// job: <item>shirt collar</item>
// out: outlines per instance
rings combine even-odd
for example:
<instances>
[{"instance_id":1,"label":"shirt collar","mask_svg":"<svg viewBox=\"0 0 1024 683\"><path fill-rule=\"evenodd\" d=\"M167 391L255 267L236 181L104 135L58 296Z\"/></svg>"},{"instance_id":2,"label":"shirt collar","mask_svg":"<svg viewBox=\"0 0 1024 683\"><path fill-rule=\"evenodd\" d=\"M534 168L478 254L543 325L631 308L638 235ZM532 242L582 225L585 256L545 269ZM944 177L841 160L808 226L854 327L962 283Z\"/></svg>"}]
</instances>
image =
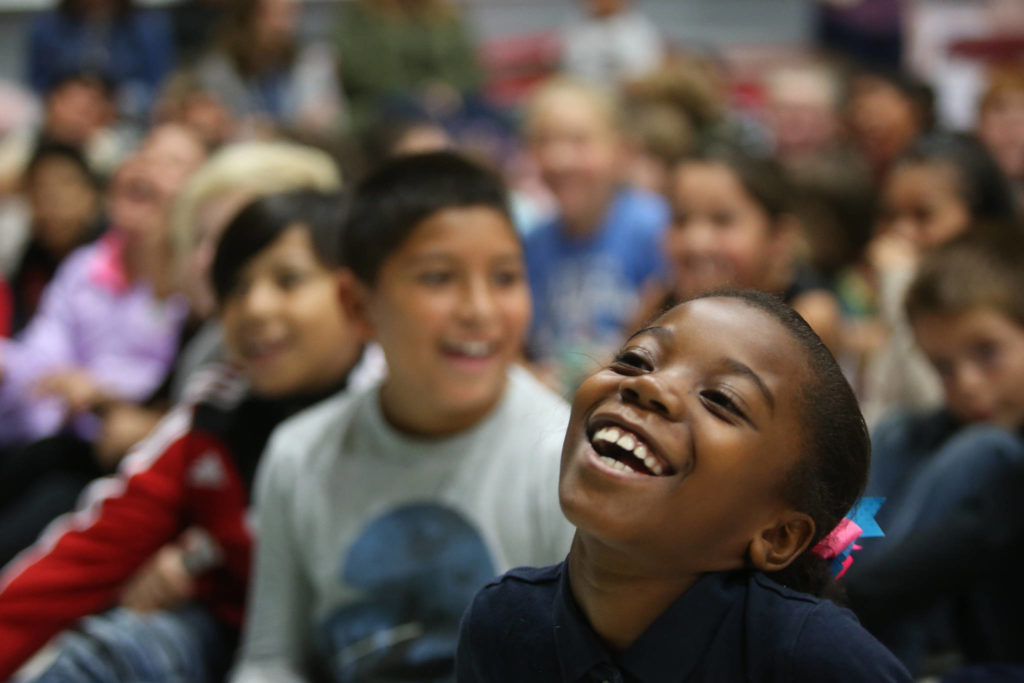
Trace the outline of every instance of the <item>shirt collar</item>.
<instances>
[{"instance_id":1,"label":"shirt collar","mask_svg":"<svg viewBox=\"0 0 1024 683\"><path fill-rule=\"evenodd\" d=\"M673 602L619 658L619 665L638 679L647 683L685 680L705 655L724 618L730 610L738 607L738 599L746 588L746 572L716 573L704 575L682 595Z\"/></svg>"},{"instance_id":2,"label":"shirt collar","mask_svg":"<svg viewBox=\"0 0 1024 683\"><path fill-rule=\"evenodd\" d=\"M741 594L746 585L746 572L707 573L671 604L631 646L617 657L612 657L600 641L573 598L569 583L567 563L563 563L554 609L555 638L563 681L571 682L580 680L597 665L612 662L636 679L645 683L655 683L684 680L695 668L715 636L720 624L730 609L737 605L738 590Z\"/></svg>"},{"instance_id":3,"label":"shirt collar","mask_svg":"<svg viewBox=\"0 0 1024 683\"><path fill-rule=\"evenodd\" d=\"M98 242L90 264L89 277L93 284L116 294L122 293L128 289L130 282L122 260L123 244L119 236L115 232L109 231Z\"/></svg>"}]
</instances>

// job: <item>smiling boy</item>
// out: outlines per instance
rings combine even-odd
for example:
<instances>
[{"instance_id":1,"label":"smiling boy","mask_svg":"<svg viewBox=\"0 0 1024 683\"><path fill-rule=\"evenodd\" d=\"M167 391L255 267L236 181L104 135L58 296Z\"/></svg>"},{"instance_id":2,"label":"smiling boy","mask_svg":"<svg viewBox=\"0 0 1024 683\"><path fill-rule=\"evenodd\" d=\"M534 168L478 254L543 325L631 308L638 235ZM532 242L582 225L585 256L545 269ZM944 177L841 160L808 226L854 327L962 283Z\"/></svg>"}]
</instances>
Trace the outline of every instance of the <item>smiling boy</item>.
<instances>
[{"instance_id":1,"label":"smiling boy","mask_svg":"<svg viewBox=\"0 0 1024 683\"><path fill-rule=\"evenodd\" d=\"M525 124L528 146L542 179L558 204L558 216L529 233L524 244L535 313L528 340L531 359L571 390L580 382L589 353L604 355L620 343L643 289L665 272L660 245L670 214L662 197L623 186L621 177L625 151L619 111L612 96L597 87L561 77L540 86L530 100Z\"/></svg>"},{"instance_id":2,"label":"smiling boy","mask_svg":"<svg viewBox=\"0 0 1024 683\"><path fill-rule=\"evenodd\" d=\"M255 584L236 681L294 681L321 675L339 681L451 679L459 619L475 591L500 572L516 565L557 561L567 552L572 531L558 509L556 491L559 447L568 416L565 404L515 364L531 312L520 243L508 213L504 188L498 176L447 151L394 159L359 186L346 224L344 250L354 275L341 290L353 316L382 347L389 369L380 385L358 394L325 403L282 426L272 440L258 490L260 539Z\"/></svg>"},{"instance_id":3,"label":"smiling boy","mask_svg":"<svg viewBox=\"0 0 1024 683\"><path fill-rule=\"evenodd\" d=\"M231 361L201 370L190 383L185 397L127 457L115 475L95 482L84 494L81 509L54 522L35 545L16 558L0 576L0 679L6 680L22 662L66 626L114 606L139 584L130 581L138 570L158 556L166 570L135 595L134 604L145 612L168 608L146 617L121 609L85 619L61 644L60 655L41 681L80 680L84 669L96 680L195 681L218 680L229 665L240 622L251 563L252 534L247 518L251 484L265 443L276 423L353 382L367 382L362 371L349 374L359 359L362 345L335 296L340 275L336 263L339 199L308 192L263 198L244 208L227 229L218 247L212 270ZM182 535L185 529L199 530L199 535Z\"/></svg>"},{"instance_id":4,"label":"smiling boy","mask_svg":"<svg viewBox=\"0 0 1024 683\"><path fill-rule=\"evenodd\" d=\"M673 308L627 341L611 364L586 380L577 391L563 450L559 491L563 512L578 529L567 561L549 568L513 570L481 591L463 620L458 659L459 681L868 681L909 680L893 657L860 628L851 614L808 593L821 591L827 576L823 558L807 551L834 528L864 486L868 461L867 434L853 394L828 351L803 320L777 300L762 294L743 292L694 300Z\"/></svg>"}]
</instances>

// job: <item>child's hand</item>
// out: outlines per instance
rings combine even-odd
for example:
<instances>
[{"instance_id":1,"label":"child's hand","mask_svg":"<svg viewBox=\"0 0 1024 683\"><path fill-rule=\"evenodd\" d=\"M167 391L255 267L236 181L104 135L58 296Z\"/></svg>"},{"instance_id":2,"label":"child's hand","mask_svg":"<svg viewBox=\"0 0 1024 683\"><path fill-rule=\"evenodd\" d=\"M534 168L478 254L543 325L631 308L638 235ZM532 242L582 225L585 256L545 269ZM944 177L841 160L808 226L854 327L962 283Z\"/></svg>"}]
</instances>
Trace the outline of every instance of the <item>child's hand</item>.
<instances>
[{"instance_id":1,"label":"child's hand","mask_svg":"<svg viewBox=\"0 0 1024 683\"><path fill-rule=\"evenodd\" d=\"M867 247L867 254L868 260L876 272L911 272L915 270L920 257L919 250L909 238L895 231L889 231L874 238Z\"/></svg>"},{"instance_id":2,"label":"child's hand","mask_svg":"<svg viewBox=\"0 0 1024 683\"><path fill-rule=\"evenodd\" d=\"M44 377L35 384L31 391L32 396L36 398L51 396L62 400L66 404L68 416L75 416L93 410L108 400L108 396L99 388L87 371L75 368L55 372Z\"/></svg>"},{"instance_id":3,"label":"child's hand","mask_svg":"<svg viewBox=\"0 0 1024 683\"><path fill-rule=\"evenodd\" d=\"M145 565L131 579L122 593L121 606L143 613L172 608L189 600L195 595L195 582L185 565L185 551L180 547L174 544L165 546Z\"/></svg>"},{"instance_id":4,"label":"child's hand","mask_svg":"<svg viewBox=\"0 0 1024 683\"><path fill-rule=\"evenodd\" d=\"M100 432L95 442L94 451L97 462L105 469L112 470L131 447L145 437L156 425L162 417L162 412L125 403L114 403L104 413Z\"/></svg>"}]
</instances>

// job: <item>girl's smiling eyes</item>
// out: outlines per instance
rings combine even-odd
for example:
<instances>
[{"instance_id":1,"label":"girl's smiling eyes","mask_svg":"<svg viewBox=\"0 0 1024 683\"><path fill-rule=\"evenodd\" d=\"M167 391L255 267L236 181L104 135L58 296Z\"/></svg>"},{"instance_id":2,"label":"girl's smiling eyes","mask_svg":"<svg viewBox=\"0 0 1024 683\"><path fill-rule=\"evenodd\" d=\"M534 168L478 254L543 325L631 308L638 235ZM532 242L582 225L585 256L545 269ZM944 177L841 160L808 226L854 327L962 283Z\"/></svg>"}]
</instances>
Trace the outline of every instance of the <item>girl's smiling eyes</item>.
<instances>
[{"instance_id":1,"label":"girl's smiling eyes","mask_svg":"<svg viewBox=\"0 0 1024 683\"><path fill-rule=\"evenodd\" d=\"M729 387L720 384L711 387L699 389L698 394L702 402L713 415L721 420L731 424L738 419L756 428L746 409L744 400ZM622 375L634 376L654 371L654 361L649 351L641 347L633 347L620 350L609 367L612 371Z\"/></svg>"},{"instance_id":2,"label":"girl's smiling eyes","mask_svg":"<svg viewBox=\"0 0 1024 683\"><path fill-rule=\"evenodd\" d=\"M620 374L633 375L652 371L654 366L648 352L644 349L635 347L621 350L615 357L610 367L614 371Z\"/></svg>"},{"instance_id":3,"label":"girl's smiling eyes","mask_svg":"<svg viewBox=\"0 0 1024 683\"><path fill-rule=\"evenodd\" d=\"M711 388L701 390L699 394L703 402L716 417L728 422L732 422L732 418L738 418L747 423L754 426L744 410L740 405L738 398L734 398L730 391L724 388Z\"/></svg>"}]
</instances>

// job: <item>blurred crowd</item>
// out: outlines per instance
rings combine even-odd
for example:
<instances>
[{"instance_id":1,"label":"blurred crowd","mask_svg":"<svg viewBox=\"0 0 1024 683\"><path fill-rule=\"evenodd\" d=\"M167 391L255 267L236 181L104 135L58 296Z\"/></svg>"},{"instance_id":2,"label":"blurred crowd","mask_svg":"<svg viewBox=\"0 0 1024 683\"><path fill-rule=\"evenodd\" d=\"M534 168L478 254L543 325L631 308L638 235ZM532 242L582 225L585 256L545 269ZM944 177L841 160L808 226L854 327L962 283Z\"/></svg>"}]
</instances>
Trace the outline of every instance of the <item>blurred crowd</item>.
<instances>
[{"instance_id":1,"label":"blurred crowd","mask_svg":"<svg viewBox=\"0 0 1024 683\"><path fill-rule=\"evenodd\" d=\"M298 191L330 193L354 186L391 159L450 149L501 174L523 252L533 314L517 357L543 385L566 398L637 329L680 301L720 288L754 289L778 296L803 316L832 351L855 391L876 446L869 493L889 499L878 518L893 529L848 576L849 600L868 627L917 675L940 675L961 665L1021 660L1024 631L1016 619L1024 594L1007 575L1024 551L1017 490L993 492L1024 466L1024 328L998 263L1024 264L1024 52L985 65L973 130L944 130L930 84L906 70L899 1L824 2L815 10L820 44L738 69L726 56L676 43L631 0L581 0L572 21L531 48L516 73L498 73L458 5L442 0L354 0L330 6L330 40L309 43L299 31L306 6L293 0L185 0L165 9L142 8L129 0L64 0L31 20L25 85L34 101L0 139L0 565L13 561L0 581L0 614L16 564L55 518L74 509L90 482L130 466L123 458L188 397L198 371L241 353L225 323L224 287L216 281L221 235L260 199ZM118 600L145 611L164 606L165 596L145 574L172 575L162 549L133 563L134 589L117 590ZM978 513L981 500L997 500L1005 534L956 553L958 515ZM281 414L256 413L268 426L259 438L232 437L233 448L260 451ZM305 406L345 382L338 372L324 386L298 386ZM188 558L203 556L195 531L173 525ZM369 378L386 372L373 344L360 361ZM935 562L956 564L944 581L925 579ZM109 607L110 595L82 606L81 617ZM981 265L953 276L950 269L974 259ZM1000 436L970 430L981 424L1001 429ZM965 320L980 309L996 321Z\"/></svg>"}]
</instances>

